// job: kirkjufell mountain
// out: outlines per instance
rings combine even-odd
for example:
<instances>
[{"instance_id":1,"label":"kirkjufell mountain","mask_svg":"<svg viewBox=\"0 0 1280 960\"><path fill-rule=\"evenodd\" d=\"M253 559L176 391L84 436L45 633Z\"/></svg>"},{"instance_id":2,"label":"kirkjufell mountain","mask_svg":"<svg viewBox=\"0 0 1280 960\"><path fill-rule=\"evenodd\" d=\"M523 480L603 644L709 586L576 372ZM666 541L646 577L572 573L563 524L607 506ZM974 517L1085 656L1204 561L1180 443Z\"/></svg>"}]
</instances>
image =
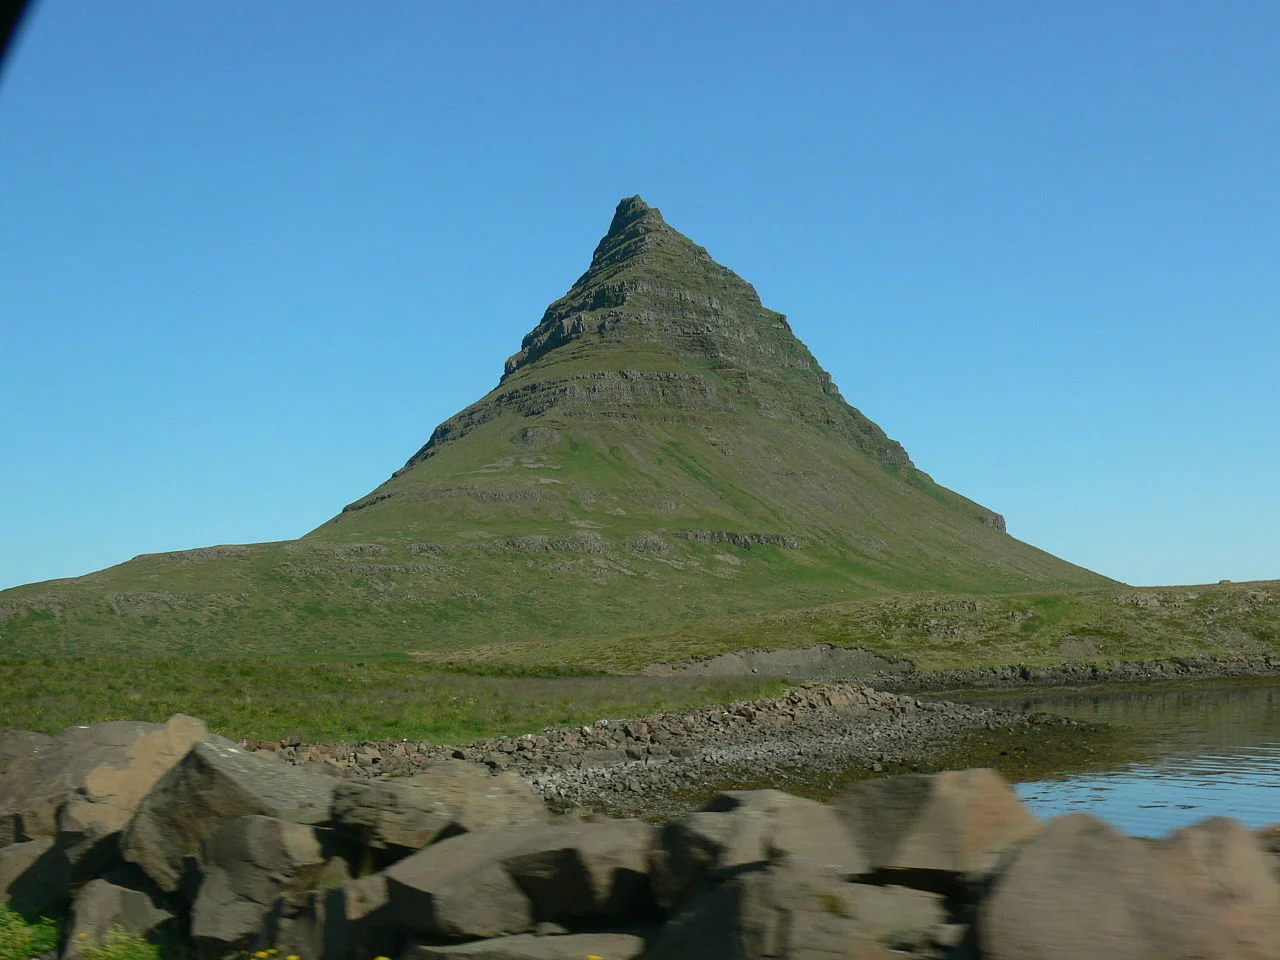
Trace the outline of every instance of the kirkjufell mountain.
<instances>
[{"instance_id":1,"label":"kirkjufell mountain","mask_svg":"<svg viewBox=\"0 0 1280 960\"><path fill-rule=\"evenodd\" d=\"M666 223L659 211L633 196L621 202L587 270L526 335L492 392L445 421L390 479L299 540L145 555L85 577L34 584L0 592L0 653L216 654L233 650L255 654L449 652L484 642L648 633L730 614L765 612L907 591L1009 592L1104 585L1108 580L1010 537L999 514L939 485L914 465L904 448L848 403L781 314L763 306L753 287Z\"/></svg>"}]
</instances>

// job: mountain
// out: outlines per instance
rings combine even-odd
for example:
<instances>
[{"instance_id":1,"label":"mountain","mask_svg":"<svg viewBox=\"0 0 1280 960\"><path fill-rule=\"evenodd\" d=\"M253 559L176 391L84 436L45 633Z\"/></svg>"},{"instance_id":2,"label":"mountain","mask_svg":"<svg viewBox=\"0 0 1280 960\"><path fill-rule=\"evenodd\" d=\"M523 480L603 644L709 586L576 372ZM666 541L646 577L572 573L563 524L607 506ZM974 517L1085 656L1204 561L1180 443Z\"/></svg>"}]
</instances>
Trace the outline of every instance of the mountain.
<instances>
[{"instance_id":1,"label":"mountain","mask_svg":"<svg viewBox=\"0 0 1280 960\"><path fill-rule=\"evenodd\" d=\"M95 574L0 591L0 655L45 652L349 654L458 650L472 645L548 637L635 635L704 619L910 591L1008 592L1103 585L1110 581L1010 537L999 514L933 482L881 428L848 404L782 315L762 305L753 287L667 224L659 212L636 196L622 201L587 270L526 335L492 392L438 426L425 444L389 480L298 541L218 547L141 557Z\"/></svg>"}]
</instances>

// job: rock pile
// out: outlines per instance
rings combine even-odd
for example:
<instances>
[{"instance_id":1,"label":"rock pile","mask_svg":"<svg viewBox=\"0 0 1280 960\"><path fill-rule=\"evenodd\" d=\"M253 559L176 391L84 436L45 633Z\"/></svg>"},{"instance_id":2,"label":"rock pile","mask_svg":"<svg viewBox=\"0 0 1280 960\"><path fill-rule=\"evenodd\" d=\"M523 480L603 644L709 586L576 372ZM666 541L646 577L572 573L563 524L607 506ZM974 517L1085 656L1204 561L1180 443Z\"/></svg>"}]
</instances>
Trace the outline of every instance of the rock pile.
<instances>
[{"instance_id":1,"label":"rock pile","mask_svg":"<svg viewBox=\"0 0 1280 960\"><path fill-rule=\"evenodd\" d=\"M377 781L346 778L283 763L270 751L251 752L209 733L200 721L178 715L165 724L113 723L71 729L56 739L12 732L0 737L0 902L29 915L69 912L66 960L114 926L139 936L166 937L197 958L215 958L242 951L317 960L584 960L733 960L922 957L1070 960L1089 958L1280 959L1280 870L1271 849L1276 831L1252 834L1231 820L1213 819L1159 842L1132 840L1085 814L1039 823L992 770L969 770L862 781L826 805L774 790L724 791L700 809L663 824L553 814L514 772L456 759L435 761L413 775Z\"/></svg>"},{"instance_id":2,"label":"rock pile","mask_svg":"<svg viewBox=\"0 0 1280 960\"><path fill-rule=\"evenodd\" d=\"M404 740L328 745L242 740L245 749L270 751L293 764L317 766L348 777L406 776L442 759L460 759L484 764L494 771L513 770L530 782L537 793L559 810L585 805L612 815L670 814L680 810L675 797L715 784L769 780L777 784L794 775L860 766L877 773L887 765L904 766L926 763L973 730L1002 728L1033 728L1041 724L1076 725L1075 721L1043 714L1027 715L879 691L855 683L811 683L792 689L783 696L621 720L602 720L577 728L552 728L515 738L493 738L458 747Z\"/></svg>"}]
</instances>

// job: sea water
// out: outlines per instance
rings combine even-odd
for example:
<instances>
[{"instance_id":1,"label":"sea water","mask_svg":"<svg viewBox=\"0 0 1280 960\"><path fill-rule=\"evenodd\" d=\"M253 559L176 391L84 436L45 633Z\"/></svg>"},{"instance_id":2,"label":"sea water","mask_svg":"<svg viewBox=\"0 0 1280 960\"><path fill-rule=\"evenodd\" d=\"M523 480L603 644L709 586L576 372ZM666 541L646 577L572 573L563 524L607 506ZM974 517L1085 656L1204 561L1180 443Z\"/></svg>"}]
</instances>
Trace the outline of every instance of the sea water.
<instances>
[{"instance_id":1,"label":"sea water","mask_svg":"<svg viewBox=\"0 0 1280 960\"><path fill-rule=\"evenodd\" d=\"M1216 814L1233 817L1253 828L1280 822L1280 677L1263 680L1207 681L1136 687L1117 685L1078 689L964 694L952 698L1011 710L1049 712L1076 718L1123 725L1132 737L1139 758L1110 769L1071 773L1017 785L1018 793L1037 815L1045 818L1072 812L1087 812L1102 817L1130 835L1156 837Z\"/></svg>"}]
</instances>

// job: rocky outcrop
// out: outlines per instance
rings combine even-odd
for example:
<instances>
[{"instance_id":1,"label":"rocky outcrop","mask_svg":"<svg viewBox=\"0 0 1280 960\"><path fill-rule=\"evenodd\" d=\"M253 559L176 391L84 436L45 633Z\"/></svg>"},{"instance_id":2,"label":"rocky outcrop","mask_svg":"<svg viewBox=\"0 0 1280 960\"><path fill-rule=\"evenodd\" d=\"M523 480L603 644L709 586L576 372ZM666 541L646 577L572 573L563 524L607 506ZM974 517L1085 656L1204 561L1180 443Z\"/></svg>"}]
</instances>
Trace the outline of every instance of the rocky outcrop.
<instances>
[{"instance_id":1,"label":"rocky outcrop","mask_svg":"<svg viewBox=\"0 0 1280 960\"><path fill-rule=\"evenodd\" d=\"M1001 960L1094 958L1280 960L1280 879L1270 848L1279 829L1250 832L1231 820L1213 819L1159 841L1137 841L1084 814L1039 823L993 771L969 770L859 782L826 805L773 790L730 790L667 824L549 813L516 775L460 760L432 766L411 778L347 782L220 743L198 742L138 799L125 838L149 838L151 854L127 863L117 854L93 880L78 881L66 856L80 835L60 832L61 806L54 809L55 834L0 848L0 899L25 913L70 910L66 960L116 926L141 937L167 938L195 958L294 955L309 960L366 960L373 955L415 960L556 960L596 956L640 960L798 960L908 957ZM6 774L5 788L15 795L29 788ZM102 731L79 739L91 754Z\"/></svg>"},{"instance_id":2,"label":"rocky outcrop","mask_svg":"<svg viewBox=\"0 0 1280 960\"><path fill-rule=\"evenodd\" d=\"M184 859L223 824L242 816L260 814L296 823L315 824L330 820L333 781L307 774L260 755L250 754L225 741L198 743L154 786L139 805L122 837L121 850L124 859L139 866L163 891L175 892L181 879Z\"/></svg>"}]
</instances>

